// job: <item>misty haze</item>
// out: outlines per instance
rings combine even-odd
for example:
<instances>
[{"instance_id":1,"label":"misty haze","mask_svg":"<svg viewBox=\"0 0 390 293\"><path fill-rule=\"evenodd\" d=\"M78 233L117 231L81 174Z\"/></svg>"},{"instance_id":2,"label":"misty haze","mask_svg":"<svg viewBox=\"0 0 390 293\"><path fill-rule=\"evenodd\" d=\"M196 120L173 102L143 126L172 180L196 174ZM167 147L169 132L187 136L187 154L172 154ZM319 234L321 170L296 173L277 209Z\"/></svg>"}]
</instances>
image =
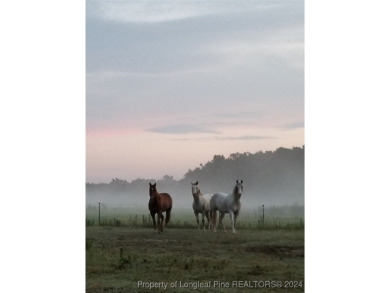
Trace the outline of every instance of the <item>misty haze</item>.
<instances>
[{"instance_id":1,"label":"misty haze","mask_svg":"<svg viewBox=\"0 0 390 293\"><path fill-rule=\"evenodd\" d=\"M244 180L244 191L241 200L243 210L256 209L263 205L269 206L304 206L304 148L295 147L291 149L279 148L275 151L270 151L253 153L235 153L226 158L220 155L215 155L212 160L193 169L189 169L182 179L176 180L169 174L160 179L151 178L145 179L135 179L130 182L121 178L113 178L110 183L86 183L86 200L87 208L92 208L97 206L99 202L105 207L114 207L129 208L129 211L135 209L148 214L147 206L149 199L149 182L157 182L157 191L169 193L173 199L173 211L180 209L191 209L193 199L191 191L191 182L199 181L199 188L203 194L220 192L231 193L236 180Z\"/></svg>"}]
</instances>

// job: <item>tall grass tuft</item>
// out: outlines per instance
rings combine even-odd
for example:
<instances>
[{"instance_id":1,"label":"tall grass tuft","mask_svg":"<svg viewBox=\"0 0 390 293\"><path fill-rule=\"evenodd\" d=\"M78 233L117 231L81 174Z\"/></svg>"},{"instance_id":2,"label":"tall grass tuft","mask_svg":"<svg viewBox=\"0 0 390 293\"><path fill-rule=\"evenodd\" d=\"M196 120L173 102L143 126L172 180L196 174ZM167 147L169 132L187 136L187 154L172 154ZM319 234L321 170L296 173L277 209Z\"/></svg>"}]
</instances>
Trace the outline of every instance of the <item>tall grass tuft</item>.
<instances>
[{"instance_id":1,"label":"tall grass tuft","mask_svg":"<svg viewBox=\"0 0 390 293\"><path fill-rule=\"evenodd\" d=\"M87 251L91 250L93 243L93 239L86 239L86 251Z\"/></svg>"},{"instance_id":2,"label":"tall grass tuft","mask_svg":"<svg viewBox=\"0 0 390 293\"><path fill-rule=\"evenodd\" d=\"M95 225L95 221L92 219L88 219L87 217L86 221L86 225L87 227L90 226L94 226Z\"/></svg>"},{"instance_id":3,"label":"tall grass tuft","mask_svg":"<svg viewBox=\"0 0 390 293\"><path fill-rule=\"evenodd\" d=\"M119 257L119 262L116 268L120 270L127 268L131 268L132 267L132 263L131 258L130 256L124 256L123 249L124 248L120 248Z\"/></svg>"}]
</instances>

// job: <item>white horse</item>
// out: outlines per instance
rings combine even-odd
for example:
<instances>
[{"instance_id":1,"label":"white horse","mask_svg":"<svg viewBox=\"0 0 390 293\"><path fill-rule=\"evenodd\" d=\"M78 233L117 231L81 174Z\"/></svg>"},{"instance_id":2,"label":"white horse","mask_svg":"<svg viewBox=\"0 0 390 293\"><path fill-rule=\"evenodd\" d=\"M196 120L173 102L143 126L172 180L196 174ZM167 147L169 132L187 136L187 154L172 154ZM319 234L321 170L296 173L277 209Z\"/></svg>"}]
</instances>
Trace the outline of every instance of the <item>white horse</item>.
<instances>
[{"instance_id":1,"label":"white horse","mask_svg":"<svg viewBox=\"0 0 390 293\"><path fill-rule=\"evenodd\" d=\"M212 222L212 227L215 232L216 230L216 214L218 209L220 214L219 219L219 225L222 225L226 232L225 227L222 222L225 213L229 213L232 227L232 232L236 233L235 227L237 218L241 207L240 199L243 191L243 179L240 183L238 179L232 193L228 194L220 193L215 193L212 197L210 201L210 210Z\"/></svg>"},{"instance_id":2,"label":"white horse","mask_svg":"<svg viewBox=\"0 0 390 293\"><path fill-rule=\"evenodd\" d=\"M198 226L198 229L200 229L199 217L199 213L203 214L202 215L202 221L203 229L206 230L205 226L204 217L206 216L208 223L208 229L210 229L210 201L212 194L207 194L203 195L200 190L198 186L198 181L195 183L191 183L192 190L192 194L194 199L193 205L192 205L197 222Z\"/></svg>"}]
</instances>

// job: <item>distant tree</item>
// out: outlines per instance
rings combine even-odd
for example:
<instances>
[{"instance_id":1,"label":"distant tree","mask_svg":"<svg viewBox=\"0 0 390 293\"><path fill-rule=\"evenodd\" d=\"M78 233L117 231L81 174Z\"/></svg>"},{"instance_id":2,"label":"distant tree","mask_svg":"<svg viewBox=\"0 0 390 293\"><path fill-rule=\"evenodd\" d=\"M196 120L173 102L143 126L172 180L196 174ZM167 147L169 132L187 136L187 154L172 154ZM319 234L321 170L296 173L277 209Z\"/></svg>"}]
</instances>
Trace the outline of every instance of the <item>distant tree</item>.
<instances>
[{"instance_id":1,"label":"distant tree","mask_svg":"<svg viewBox=\"0 0 390 293\"><path fill-rule=\"evenodd\" d=\"M163 181L174 181L173 176L165 175L164 174Z\"/></svg>"},{"instance_id":2,"label":"distant tree","mask_svg":"<svg viewBox=\"0 0 390 293\"><path fill-rule=\"evenodd\" d=\"M149 182L153 181L158 182L159 191L168 191L179 197L186 199L189 193L189 183L197 181L201 184L202 191L209 193L220 191L223 192L230 192L235 180L244 180L245 188L245 198L251 197L271 198L274 200L279 200L286 199L290 202L299 202L303 203L304 185L304 146L290 149L286 148L279 148L274 151L260 151L253 154L248 152L242 153L232 153L227 159L222 155L214 155L211 161L207 162L187 171L182 179L176 180L171 175L164 175L162 179L158 180L150 179L137 179L129 183L125 180L114 178L109 184L101 183L97 184L91 183L86 183L86 189L87 195L100 194L105 194L109 195L116 194L141 195L143 196L148 194Z\"/></svg>"},{"instance_id":3,"label":"distant tree","mask_svg":"<svg viewBox=\"0 0 390 293\"><path fill-rule=\"evenodd\" d=\"M123 192L124 191L128 188L130 184L125 180L120 179L116 178L114 178L108 185L110 190L118 192L119 191Z\"/></svg>"}]
</instances>

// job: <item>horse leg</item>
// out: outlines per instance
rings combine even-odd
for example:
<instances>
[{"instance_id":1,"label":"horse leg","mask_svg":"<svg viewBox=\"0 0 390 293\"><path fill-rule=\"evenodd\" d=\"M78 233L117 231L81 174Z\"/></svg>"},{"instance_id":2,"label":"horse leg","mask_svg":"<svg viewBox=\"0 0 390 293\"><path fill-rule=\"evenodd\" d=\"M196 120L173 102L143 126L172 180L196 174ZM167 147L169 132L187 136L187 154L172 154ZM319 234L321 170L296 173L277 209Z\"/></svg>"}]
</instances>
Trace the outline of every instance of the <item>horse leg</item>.
<instances>
[{"instance_id":1,"label":"horse leg","mask_svg":"<svg viewBox=\"0 0 390 293\"><path fill-rule=\"evenodd\" d=\"M212 212L212 224L214 232L218 231L217 230L217 210L216 210Z\"/></svg>"},{"instance_id":2,"label":"horse leg","mask_svg":"<svg viewBox=\"0 0 390 293\"><path fill-rule=\"evenodd\" d=\"M155 212L151 212L151 214L150 214L152 218L153 222L154 230L156 233L156 224L155 215L156 213Z\"/></svg>"},{"instance_id":3,"label":"horse leg","mask_svg":"<svg viewBox=\"0 0 390 293\"><path fill-rule=\"evenodd\" d=\"M197 224L198 229L197 227L198 231L200 228L199 220L199 216L198 212L194 212L196 218Z\"/></svg>"},{"instance_id":4,"label":"horse leg","mask_svg":"<svg viewBox=\"0 0 390 293\"><path fill-rule=\"evenodd\" d=\"M157 227L159 233L160 231L160 213L157 213Z\"/></svg>"},{"instance_id":5,"label":"horse leg","mask_svg":"<svg viewBox=\"0 0 390 293\"><path fill-rule=\"evenodd\" d=\"M158 212L157 215L157 221L158 231L161 232L161 212Z\"/></svg>"},{"instance_id":6,"label":"horse leg","mask_svg":"<svg viewBox=\"0 0 390 293\"><path fill-rule=\"evenodd\" d=\"M235 218L234 220L235 216L234 214L231 210L229 213L232 227L232 232L235 233L236 233L235 228Z\"/></svg>"},{"instance_id":7,"label":"horse leg","mask_svg":"<svg viewBox=\"0 0 390 293\"><path fill-rule=\"evenodd\" d=\"M205 211L202 211L202 223L204 231L205 231L205 220L204 222L205 215Z\"/></svg>"},{"instance_id":8,"label":"horse leg","mask_svg":"<svg viewBox=\"0 0 390 293\"><path fill-rule=\"evenodd\" d=\"M210 231L211 226L210 225L210 212L208 211L204 213L206 214L205 215L207 219L208 223L208 228Z\"/></svg>"},{"instance_id":9,"label":"horse leg","mask_svg":"<svg viewBox=\"0 0 390 293\"><path fill-rule=\"evenodd\" d=\"M234 212L234 229L236 226L237 218L239 214L239 211L235 211L237 212Z\"/></svg>"},{"instance_id":10,"label":"horse leg","mask_svg":"<svg viewBox=\"0 0 390 293\"><path fill-rule=\"evenodd\" d=\"M163 226L164 216L162 212L160 212L159 215L159 220L160 220L159 224L160 232L163 232Z\"/></svg>"},{"instance_id":11,"label":"horse leg","mask_svg":"<svg viewBox=\"0 0 390 293\"><path fill-rule=\"evenodd\" d=\"M211 211L209 213L210 220L209 227L210 230L214 229L213 228L213 215Z\"/></svg>"},{"instance_id":12,"label":"horse leg","mask_svg":"<svg viewBox=\"0 0 390 293\"><path fill-rule=\"evenodd\" d=\"M223 223L221 219L220 226L221 224L224 230L225 233L226 231L226 227ZM224 218L225 214L223 213L219 213L220 217L222 214L222 220Z\"/></svg>"},{"instance_id":13,"label":"horse leg","mask_svg":"<svg viewBox=\"0 0 390 293\"><path fill-rule=\"evenodd\" d=\"M220 219L218 218L219 212L217 210L214 212L214 229L217 230L219 222L216 222Z\"/></svg>"},{"instance_id":14,"label":"horse leg","mask_svg":"<svg viewBox=\"0 0 390 293\"><path fill-rule=\"evenodd\" d=\"M226 232L226 230L225 226L224 226L222 221L225 215L225 214L220 212L219 215L219 226L222 226L225 232Z\"/></svg>"}]
</instances>

